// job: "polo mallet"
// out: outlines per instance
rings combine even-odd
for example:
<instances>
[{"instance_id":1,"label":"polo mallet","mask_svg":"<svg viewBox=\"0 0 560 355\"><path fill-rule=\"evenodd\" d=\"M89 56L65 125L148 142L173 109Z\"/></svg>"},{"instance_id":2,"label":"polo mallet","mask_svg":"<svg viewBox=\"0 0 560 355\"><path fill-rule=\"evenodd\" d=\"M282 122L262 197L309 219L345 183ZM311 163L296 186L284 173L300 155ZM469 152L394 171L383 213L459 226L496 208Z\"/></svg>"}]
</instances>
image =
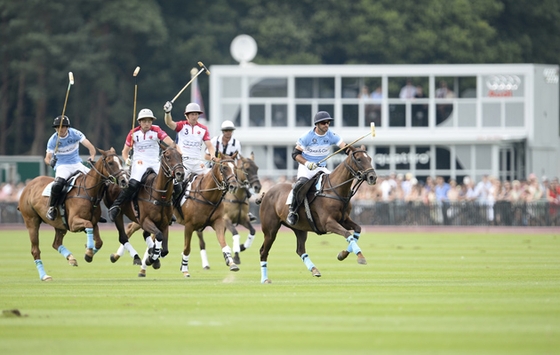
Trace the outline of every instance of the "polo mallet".
<instances>
[{"instance_id":1,"label":"polo mallet","mask_svg":"<svg viewBox=\"0 0 560 355\"><path fill-rule=\"evenodd\" d=\"M210 76L210 72L204 64L200 61L199 60L198 64L201 68L192 78L176 95L171 101L171 103L175 103L174 102L182 93L194 80L196 78L204 71L206 71L206 74Z\"/></svg>"},{"instance_id":2,"label":"polo mallet","mask_svg":"<svg viewBox=\"0 0 560 355\"><path fill-rule=\"evenodd\" d=\"M349 146L350 146L363 139L371 135L371 137L375 137L375 124L372 122L370 126L371 128L371 132L366 134L359 138L355 140L348 144L346 145ZM342 151L343 150L347 148L345 147L343 148L341 148L333 153L324 158L317 163L317 165L318 165L335 155Z\"/></svg>"},{"instance_id":3,"label":"polo mallet","mask_svg":"<svg viewBox=\"0 0 560 355\"><path fill-rule=\"evenodd\" d=\"M134 98L133 109L132 124L132 128L130 129L134 129L135 125L136 108L137 96L137 76L140 70L140 68L141 67L137 66L133 73L133 75L135 79Z\"/></svg>"},{"instance_id":4,"label":"polo mallet","mask_svg":"<svg viewBox=\"0 0 560 355\"><path fill-rule=\"evenodd\" d=\"M74 84L74 80L73 73L69 71L68 75L69 77L69 81L68 85L65 99L64 103L60 122L59 127L59 133L62 126L64 119L67 102L69 95L70 90L72 85ZM58 148L60 136L61 135L57 134L57 139L55 147L54 154L52 155L56 155Z\"/></svg>"}]
</instances>

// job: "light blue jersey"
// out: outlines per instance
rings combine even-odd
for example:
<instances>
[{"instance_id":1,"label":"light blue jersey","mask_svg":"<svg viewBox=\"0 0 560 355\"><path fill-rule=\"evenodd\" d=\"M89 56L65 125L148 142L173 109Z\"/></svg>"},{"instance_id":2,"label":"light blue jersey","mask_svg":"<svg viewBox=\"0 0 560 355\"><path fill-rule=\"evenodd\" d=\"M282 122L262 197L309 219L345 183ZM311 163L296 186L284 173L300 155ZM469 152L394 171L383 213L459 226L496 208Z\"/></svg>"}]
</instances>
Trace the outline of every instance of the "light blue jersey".
<instances>
[{"instance_id":1,"label":"light blue jersey","mask_svg":"<svg viewBox=\"0 0 560 355\"><path fill-rule=\"evenodd\" d=\"M332 145L339 145L343 140L335 133L330 130L328 130L326 134L321 136L315 133L313 128L309 132L298 139L297 143L303 150L302 156L308 161L316 163L328 156ZM325 167L327 162L322 162L319 166Z\"/></svg>"},{"instance_id":2,"label":"light blue jersey","mask_svg":"<svg viewBox=\"0 0 560 355\"><path fill-rule=\"evenodd\" d=\"M67 136L59 138L58 150L56 154L57 162L57 166L81 163L82 161L79 155L79 144L86 139L85 135L81 132L73 128L69 128ZM57 139L57 133L54 133L49 139L47 145L47 153L54 153Z\"/></svg>"}]
</instances>

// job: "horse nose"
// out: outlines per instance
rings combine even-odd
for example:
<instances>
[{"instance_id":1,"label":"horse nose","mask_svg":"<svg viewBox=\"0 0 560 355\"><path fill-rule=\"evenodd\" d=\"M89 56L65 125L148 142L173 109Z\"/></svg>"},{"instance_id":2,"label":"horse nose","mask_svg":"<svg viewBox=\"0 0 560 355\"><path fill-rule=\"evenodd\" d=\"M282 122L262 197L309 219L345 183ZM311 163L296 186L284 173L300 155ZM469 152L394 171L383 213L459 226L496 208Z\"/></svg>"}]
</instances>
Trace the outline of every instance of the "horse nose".
<instances>
[{"instance_id":1,"label":"horse nose","mask_svg":"<svg viewBox=\"0 0 560 355\"><path fill-rule=\"evenodd\" d=\"M369 185L373 185L376 184L377 180L377 175L373 174L370 174L368 177L368 183Z\"/></svg>"},{"instance_id":2,"label":"horse nose","mask_svg":"<svg viewBox=\"0 0 560 355\"><path fill-rule=\"evenodd\" d=\"M175 175L175 180L178 182L183 182L185 176L184 172L177 172Z\"/></svg>"},{"instance_id":3,"label":"horse nose","mask_svg":"<svg viewBox=\"0 0 560 355\"><path fill-rule=\"evenodd\" d=\"M119 187L124 189L125 188L128 186L128 179L125 177L121 177L119 180Z\"/></svg>"},{"instance_id":4,"label":"horse nose","mask_svg":"<svg viewBox=\"0 0 560 355\"><path fill-rule=\"evenodd\" d=\"M255 184L253 187L253 189L256 194L260 193L261 187L263 187L259 184Z\"/></svg>"}]
</instances>

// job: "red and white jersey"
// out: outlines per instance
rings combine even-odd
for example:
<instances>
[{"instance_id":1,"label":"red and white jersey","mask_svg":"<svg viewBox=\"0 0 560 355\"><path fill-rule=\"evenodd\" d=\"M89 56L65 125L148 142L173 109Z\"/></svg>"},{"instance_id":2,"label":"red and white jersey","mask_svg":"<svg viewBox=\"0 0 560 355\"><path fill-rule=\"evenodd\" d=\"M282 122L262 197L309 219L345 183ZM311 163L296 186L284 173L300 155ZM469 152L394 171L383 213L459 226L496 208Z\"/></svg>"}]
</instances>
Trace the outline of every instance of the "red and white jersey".
<instances>
[{"instance_id":1,"label":"red and white jersey","mask_svg":"<svg viewBox=\"0 0 560 355\"><path fill-rule=\"evenodd\" d=\"M175 123L177 124L175 130L177 133L177 143L181 150L183 155L192 158L196 158L201 159L202 151L201 149L203 142L210 140L210 135L207 127L199 123L192 127L186 120Z\"/></svg>"},{"instance_id":2,"label":"red and white jersey","mask_svg":"<svg viewBox=\"0 0 560 355\"><path fill-rule=\"evenodd\" d=\"M136 127L128 133L125 144L134 149L133 160L134 161L158 162L160 152L159 141L163 141L169 135L157 125L153 125L145 134L142 130L140 126Z\"/></svg>"}]
</instances>

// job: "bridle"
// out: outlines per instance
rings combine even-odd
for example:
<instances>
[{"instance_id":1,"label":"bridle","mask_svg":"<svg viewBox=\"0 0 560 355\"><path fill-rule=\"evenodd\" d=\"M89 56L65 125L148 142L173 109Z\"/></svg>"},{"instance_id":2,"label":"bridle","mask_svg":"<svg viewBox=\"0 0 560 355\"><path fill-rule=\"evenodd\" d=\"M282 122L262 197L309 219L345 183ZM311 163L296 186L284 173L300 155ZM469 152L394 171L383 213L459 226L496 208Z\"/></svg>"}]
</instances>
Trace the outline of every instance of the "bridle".
<instances>
[{"instance_id":1,"label":"bridle","mask_svg":"<svg viewBox=\"0 0 560 355\"><path fill-rule=\"evenodd\" d=\"M163 171L164 175L168 178L175 178L176 172L180 169L184 169L181 158L177 164L176 164L172 166L171 165L167 163L166 159L160 159L160 163L161 163L163 167ZM162 153L162 157L165 153L169 148L168 148Z\"/></svg>"},{"instance_id":2,"label":"bridle","mask_svg":"<svg viewBox=\"0 0 560 355\"><path fill-rule=\"evenodd\" d=\"M116 157L120 163L120 159L117 154L109 154L102 158L102 161L105 172L106 171L110 174L106 176L100 171L96 168L94 162L90 161L91 170L94 170L102 179L102 183L109 184L113 184L118 185L118 179L123 175L127 175L127 171L122 168L114 175L110 173L110 168L108 162L107 163L108 158L112 158Z\"/></svg>"},{"instance_id":3,"label":"bridle","mask_svg":"<svg viewBox=\"0 0 560 355\"><path fill-rule=\"evenodd\" d=\"M215 164L219 164L219 171L222 178L221 183L214 173L212 168L212 177L216 184L217 189L221 190L224 194L228 191L232 180L236 182L235 170L234 172L232 168L232 172L230 175L226 175L226 163L234 163L233 159L229 158L224 158Z\"/></svg>"},{"instance_id":4,"label":"bridle","mask_svg":"<svg viewBox=\"0 0 560 355\"><path fill-rule=\"evenodd\" d=\"M241 186L241 188L250 189L253 184L254 183L259 182L259 179L257 174L252 174L244 168L245 164L245 163L242 158L239 160L242 166L235 168L239 171L241 171L245 178L242 180L239 179L239 176L237 176L237 180L238 182ZM250 166L250 163L246 163L249 164Z\"/></svg>"}]
</instances>

